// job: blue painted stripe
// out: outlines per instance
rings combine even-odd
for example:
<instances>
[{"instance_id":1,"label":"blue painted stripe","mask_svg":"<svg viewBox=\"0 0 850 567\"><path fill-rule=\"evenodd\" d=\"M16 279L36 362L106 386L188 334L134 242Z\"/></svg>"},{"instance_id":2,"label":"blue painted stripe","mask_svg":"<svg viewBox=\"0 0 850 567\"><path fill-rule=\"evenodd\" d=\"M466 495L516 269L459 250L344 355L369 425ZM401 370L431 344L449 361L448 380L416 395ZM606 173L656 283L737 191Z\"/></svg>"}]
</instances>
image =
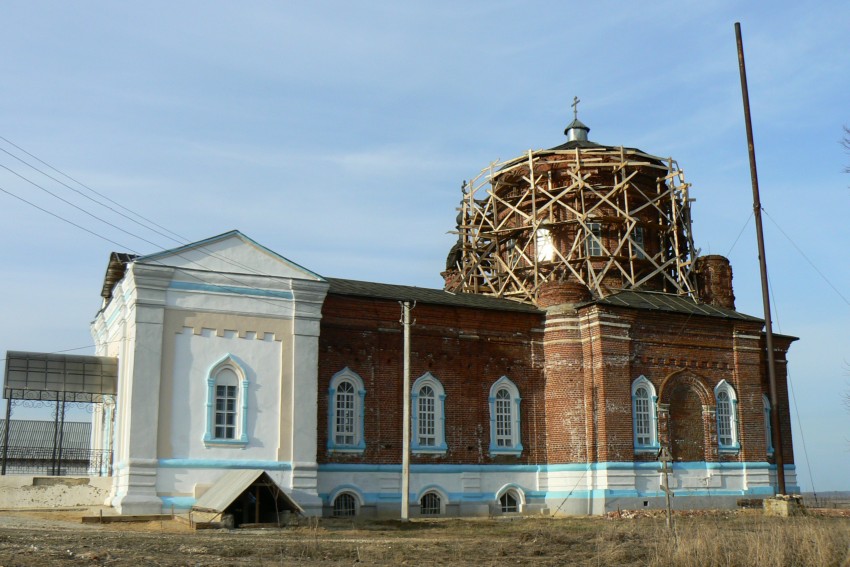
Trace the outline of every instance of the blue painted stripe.
<instances>
[{"instance_id":1,"label":"blue painted stripe","mask_svg":"<svg viewBox=\"0 0 850 567\"><path fill-rule=\"evenodd\" d=\"M604 462L602 463L592 463L524 465L497 464L491 465L435 464L411 464L411 472L435 474L448 474L468 472L509 472L513 473L528 472L532 473L547 472L585 472L609 470L655 472L660 466L658 462ZM674 470L717 470L721 471L766 470L775 470L776 466L765 462L689 462L672 464ZM361 472L365 473L384 472L401 473L401 464L366 464L327 463L319 465L319 472L345 472L350 473ZM785 471L795 471L794 465L785 465Z\"/></svg>"},{"instance_id":2,"label":"blue painted stripe","mask_svg":"<svg viewBox=\"0 0 850 567\"><path fill-rule=\"evenodd\" d=\"M169 288L184 291L197 291L219 293L226 293L238 295L265 297L284 299L293 299L293 295L291 291L281 290L268 290L264 289L232 286L219 285L191 282L173 281L169 284Z\"/></svg>"},{"instance_id":3,"label":"blue painted stripe","mask_svg":"<svg viewBox=\"0 0 850 567\"><path fill-rule=\"evenodd\" d=\"M158 459L158 466L162 468L181 468L204 469L256 469L282 471L287 471L292 470L292 464L288 462L271 461L261 460L193 459Z\"/></svg>"},{"instance_id":4,"label":"blue painted stripe","mask_svg":"<svg viewBox=\"0 0 850 567\"><path fill-rule=\"evenodd\" d=\"M172 507L175 509L191 509L197 500L193 497L167 496L161 496L160 498L163 504L163 508L167 510Z\"/></svg>"},{"instance_id":5,"label":"blue painted stripe","mask_svg":"<svg viewBox=\"0 0 850 567\"><path fill-rule=\"evenodd\" d=\"M539 491L523 490L527 503L541 503L548 500L560 500L585 501L591 499L604 499L608 500L633 498L638 499L664 499L664 493L660 491L641 492L636 490L622 489L618 490L604 489L595 489L591 490L557 491ZM776 492L770 487L760 487L746 490L736 490L718 489L712 490L702 489L675 489L676 498L695 497L728 497L751 496L771 496ZM448 492L449 504L466 503L486 503L495 501L497 495L493 492ZM391 493L363 492L358 491L367 505L401 503L401 493ZM319 493L322 500L330 505L330 497L345 490L336 490L332 493ZM415 501L417 493L409 492L410 502Z\"/></svg>"}]
</instances>

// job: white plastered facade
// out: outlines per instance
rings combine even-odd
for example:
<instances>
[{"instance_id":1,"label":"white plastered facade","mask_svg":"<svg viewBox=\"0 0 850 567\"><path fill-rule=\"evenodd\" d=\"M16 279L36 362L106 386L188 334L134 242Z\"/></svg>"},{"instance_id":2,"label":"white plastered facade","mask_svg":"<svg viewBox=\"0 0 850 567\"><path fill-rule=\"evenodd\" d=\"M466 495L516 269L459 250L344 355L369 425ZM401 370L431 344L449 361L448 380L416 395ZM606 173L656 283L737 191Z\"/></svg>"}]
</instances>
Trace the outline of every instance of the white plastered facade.
<instances>
[{"instance_id":1,"label":"white plastered facade","mask_svg":"<svg viewBox=\"0 0 850 567\"><path fill-rule=\"evenodd\" d=\"M318 338L321 309L328 285L321 277L281 257L235 231L202 242L130 262L92 326L98 355L119 357L119 373L114 424L108 423L108 412L95 414L95 430L109 432L97 438L104 448L114 449L113 485L106 503L124 514L158 513L168 507L185 508L230 467L264 469L310 513L320 513L322 503L317 493L316 430ZM224 364L232 368L238 379L235 438L215 438L211 375Z\"/></svg>"}]
</instances>

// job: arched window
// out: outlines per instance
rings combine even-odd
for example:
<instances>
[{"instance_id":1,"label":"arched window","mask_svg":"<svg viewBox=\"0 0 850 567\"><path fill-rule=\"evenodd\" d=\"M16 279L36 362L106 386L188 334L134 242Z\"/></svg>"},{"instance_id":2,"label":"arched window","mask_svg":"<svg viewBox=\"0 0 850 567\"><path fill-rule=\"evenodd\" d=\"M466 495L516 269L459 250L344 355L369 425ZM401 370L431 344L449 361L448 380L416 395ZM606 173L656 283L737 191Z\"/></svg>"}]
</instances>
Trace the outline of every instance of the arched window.
<instances>
[{"instance_id":1,"label":"arched window","mask_svg":"<svg viewBox=\"0 0 850 567\"><path fill-rule=\"evenodd\" d=\"M248 441L247 431L248 385L247 374L241 363L232 355L228 354L211 367L207 377L207 411L204 441L206 445L245 445Z\"/></svg>"},{"instance_id":2,"label":"arched window","mask_svg":"<svg viewBox=\"0 0 850 567\"><path fill-rule=\"evenodd\" d=\"M768 456L773 455L774 451L773 440L773 434L771 410L770 402L767 396L763 394L763 403L764 425L765 434L766 452Z\"/></svg>"},{"instance_id":3,"label":"arched window","mask_svg":"<svg viewBox=\"0 0 850 567\"><path fill-rule=\"evenodd\" d=\"M507 454L520 455L523 449L521 442L520 422L520 405L521 399L518 389L512 381L503 376L493 384L490 390L489 404L490 408L490 427L491 431L490 454Z\"/></svg>"},{"instance_id":4,"label":"arched window","mask_svg":"<svg viewBox=\"0 0 850 567\"><path fill-rule=\"evenodd\" d=\"M354 517L357 513L357 500L353 494L346 492L342 492L334 499L333 506L333 517Z\"/></svg>"},{"instance_id":5,"label":"arched window","mask_svg":"<svg viewBox=\"0 0 850 567\"><path fill-rule=\"evenodd\" d=\"M445 453L447 446L445 442L445 422L444 413L446 396L442 385L438 379L430 373L426 373L414 382L411 393L412 421L412 451L419 453Z\"/></svg>"},{"instance_id":6,"label":"arched window","mask_svg":"<svg viewBox=\"0 0 850 567\"><path fill-rule=\"evenodd\" d=\"M500 502L501 512L505 513L518 512L518 505L517 500L515 496L512 492L507 492L500 497Z\"/></svg>"},{"instance_id":7,"label":"arched window","mask_svg":"<svg viewBox=\"0 0 850 567\"><path fill-rule=\"evenodd\" d=\"M328 399L328 435L327 448L332 451L353 452L361 452L365 449L364 428L364 407L365 391L362 379L354 372L346 368L333 376L330 383Z\"/></svg>"},{"instance_id":8,"label":"arched window","mask_svg":"<svg viewBox=\"0 0 850 567\"><path fill-rule=\"evenodd\" d=\"M741 448L738 442L737 425L737 399L734 389L724 379L715 387L717 433L718 445L720 451L736 451Z\"/></svg>"},{"instance_id":9,"label":"arched window","mask_svg":"<svg viewBox=\"0 0 850 567\"><path fill-rule=\"evenodd\" d=\"M555 260L555 252L553 238L552 234L548 228L538 228L535 234L536 257L539 262L549 262Z\"/></svg>"},{"instance_id":10,"label":"arched window","mask_svg":"<svg viewBox=\"0 0 850 567\"><path fill-rule=\"evenodd\" d=\"M632 383L632 407L634 442L635 452L655 452L660 448L658 443L657 426L656 396L654 386L645 376L641 376Z\"/></svg>"},{"instance_id":11,"label":"arched window","mask_svg":"<svg viewBox=\"0 0 850 567\"><path fill-rule=\"evenodd\" d=\"M522 513L525 505L525 495L522 489L517 484L510 483L503 486L496 494L495 511L503 513Z\"/></svg>"},{"instance_id":12,"label":"arched window","mask_svg":"<svg viewBox=\"0 0 850 567\"><path fill-rule=\"evenodd\" d=\"M236 426L238 391L238 380L234 371L229 368L223 368L217 373L215 389L215 405L214 438L219 439L236 439Z\"/></svg>"},{"instance_id":13,"label":"arched window","mask_svg":"<svg viewBox=\"0 0 850 567\"><path fill-rule=\"evenodd\" d=\"M427 515L441 515L441 500L440 496L437 492L431 491L423 495L420 500L420 514L424 516Z\"/></svg>"}]
</instances>

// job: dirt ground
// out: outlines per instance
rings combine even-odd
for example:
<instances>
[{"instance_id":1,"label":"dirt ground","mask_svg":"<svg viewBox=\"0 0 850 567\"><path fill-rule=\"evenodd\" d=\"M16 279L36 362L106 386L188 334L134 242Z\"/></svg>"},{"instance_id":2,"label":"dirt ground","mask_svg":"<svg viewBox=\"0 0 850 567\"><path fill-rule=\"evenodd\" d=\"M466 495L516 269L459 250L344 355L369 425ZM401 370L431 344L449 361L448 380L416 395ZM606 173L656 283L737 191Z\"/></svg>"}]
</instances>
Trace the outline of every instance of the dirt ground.
<instances>
[{"instance_id":1,"label":"dirt ground","mask_svg":"<svg viewBox=\"0 0 850 567\"><path fill-rule=\"evenodd\" d=\"M97 511L80 509L51 512L0 512L0 566L71 565L461 565L531 564L538 565L744 565L749 564L850 565L850 514L832 512L828 515L810 514L805 520L765 518L757 511L677 514L675 536L665 529L663 516L656 514L613 514L605 518L513 518L417 520L403 524L397 521L357 521L324 519L279 529L194 530L175 520L141 523L81 524L82 515L96 515ZM784 530L799 531L798 521L806 521L813 531L804 537L811 539L821 533L830 540L817 542L818 548L831 548L808 561L806 554L786 555L781 564L772 556L750 556L763 539L772 554L788 537ZM709 533L708 540L743 532L757 534L741 552L751 554L739 557L716 554L717 540L709 541L702 557L702 547L690 549L682 541Z\"/></svg>"}]
</instances>

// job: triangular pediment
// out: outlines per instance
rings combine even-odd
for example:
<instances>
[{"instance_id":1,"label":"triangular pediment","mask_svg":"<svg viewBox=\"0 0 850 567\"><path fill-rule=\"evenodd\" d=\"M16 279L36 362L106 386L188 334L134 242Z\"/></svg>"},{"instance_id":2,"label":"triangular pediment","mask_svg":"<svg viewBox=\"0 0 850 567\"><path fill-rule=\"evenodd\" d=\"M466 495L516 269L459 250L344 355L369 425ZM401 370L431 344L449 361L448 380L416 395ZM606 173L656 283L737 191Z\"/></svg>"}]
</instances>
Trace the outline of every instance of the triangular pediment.
<instances>
[{"instance_id":1,"label":"triangular pediment","mask_svg":"<svg viewBox=\"0 0 850 567\"><path fill-rule=\"evenodd\" d=\"M325 281L321 276L297 264L261 245L238 231L234 230L214 237L180 247L137 258L136 263L167 266L191 270L304 279L315 281Z\"/></svg>"}]
</instances>

